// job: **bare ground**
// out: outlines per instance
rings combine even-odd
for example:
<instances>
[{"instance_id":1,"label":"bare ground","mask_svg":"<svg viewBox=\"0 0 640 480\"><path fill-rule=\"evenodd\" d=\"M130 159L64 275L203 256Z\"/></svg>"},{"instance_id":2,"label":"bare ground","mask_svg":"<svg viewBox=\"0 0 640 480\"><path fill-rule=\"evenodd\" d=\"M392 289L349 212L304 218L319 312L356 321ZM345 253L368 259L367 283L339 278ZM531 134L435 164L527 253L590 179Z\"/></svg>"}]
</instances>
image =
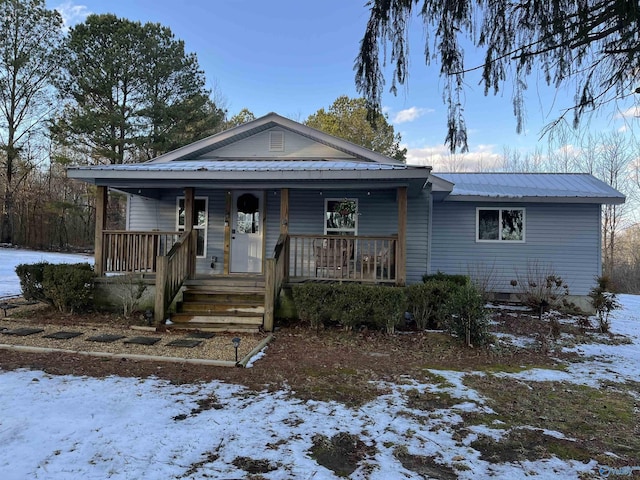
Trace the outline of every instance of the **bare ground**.
<instances>
[{"instance_id":1,"label":"bare ground","mask_svg":"<svg viewBox=\"0 0 640 480\"><path fill-rule=\"evenodd\" d=\"M188 383L215 379L241 384L253 389L277 390L287 385L301 397L334 399L347 404L362 404L378 393L372 385L372 381L397 381L404 376L423 377L426 369L478 370L490 367L504 369L519 368L523 365L552 366L558 362L540 349L527 348L502 349L498 352L482 348L463 348L456 339L445 333L407 331L392 335L369 331L344 331L338 328L316 332L305 325L279 325L265 356L259 360L249 369L237 369L186 364L117 359L88 359L84 356L69 354L49 354L3 351L0 360L0 367L4 369L27 368L40 369L53 374L68 374L101 377L111 375L142 377L155 376L176 383ZM64 314L44 305L26 305L18 298L19 308L8 310L10 318L27 321L34 326L55 326L69 328L91 324L104 326L143 325L145 320L139 315L126 319L116 314L96 313L78 315ZM532 335L545 328L529 318L521 320L519 327L513 325L514 317L506 317L495 329L527 329Z\"/></svg>"}]
</instances>

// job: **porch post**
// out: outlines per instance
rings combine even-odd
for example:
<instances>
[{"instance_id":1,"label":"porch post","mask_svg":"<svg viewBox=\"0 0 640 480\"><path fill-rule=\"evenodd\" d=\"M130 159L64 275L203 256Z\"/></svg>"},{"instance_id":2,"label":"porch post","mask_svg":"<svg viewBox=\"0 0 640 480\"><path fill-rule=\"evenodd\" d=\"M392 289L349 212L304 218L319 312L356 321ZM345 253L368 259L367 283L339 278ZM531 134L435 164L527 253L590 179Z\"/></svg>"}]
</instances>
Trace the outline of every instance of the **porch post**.
<instances>
[{"instance_id":1,"label":"porch post","mask_svg":"<svg viewBox=\"0 0 640 480\"><path fill-rule=\"evenodd\" d=\"M396 270L396 284L402 286L406 285L406 240L407 218L407 187L398 187L397 192L398 218L398 232Z\"/></svg>"},{"instance_id":2,"label":"porch post","mask_svg":"<svg viewBox=\"0 0 640 480\"><path fill-rule=\"evenodd\" d=\"M282 188L281 191L280 214L280 234L288 234L289 228L288 229L289 219L289 188Z\"/></svg>"},{"instance_id":3,"label":"porch post","mask_svg":"<svg viewBox=\"0 0 640 480\"><path fill-rule=\"evenodd\" d=\"M95 258L94 263L94 270L97 276L102 276L104 272L104 262L103 253L104 249L103 242L103 232L106 228L108 193L108 187L104 186L97 186L96 195L96 220L95 227L94 250L94 254Z\"/></svg>"},{"instance_id":4,"label":"porch post","mask_svg":"<svg viewBox=\"0 0 640 480\"><path fill-rule=\"evenodd\" d=\"M193 224L195 197L195 189L192 187L187 187L184 189L185 197L185 226L185 232L191 232L193 229ZM196 249L192 244L189 249L189 260L188 277L193 277L195 270Z\"/></svg>"},{"instance_id":5,"label":"porch post","mask_svg":"<svg viewBox=\"0 0 640 480\"><path fill-rule=\"evenodd\" d=\"M224 234L224 242L223 265L223 275L229 275L230 271L230 254L231 232L231 210L232 196L230 191L228 191L225 196L225 211Z\"/></svg>"},{"instance_id":6,"label":"porch post","mask_svg":"<svg viewBox=\"0 0 640 480\"><path fill-rule=\"evenodd\" d=\"M280 234L288 237L289 229L289 188L282 188L281 191L280 214ZM288 283L289 279L290 258L289 245L289 240L287 237L282 254L284 257L284 277L283 281Z\"/></svg>"}]
</instances>

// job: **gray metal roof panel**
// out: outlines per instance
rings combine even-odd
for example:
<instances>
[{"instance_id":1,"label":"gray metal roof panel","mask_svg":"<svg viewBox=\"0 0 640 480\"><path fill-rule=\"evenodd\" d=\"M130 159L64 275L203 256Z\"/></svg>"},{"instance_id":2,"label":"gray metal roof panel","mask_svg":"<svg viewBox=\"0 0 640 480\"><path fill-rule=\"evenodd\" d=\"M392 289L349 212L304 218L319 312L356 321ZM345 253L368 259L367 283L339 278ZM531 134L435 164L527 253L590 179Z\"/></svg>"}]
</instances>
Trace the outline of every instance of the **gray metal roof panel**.
<instances>
[{"instance_id":1,"label":"gray metal roof panel","mask_svg":"<svg viewBox=\"0 0 640 480\"><path fill-rule=\"evenodd\" d=\"M403 165L352 161L324 160L303 161L289 160L285 161L279 160L261 160L257 161L253 160L243 161L213 160L215 161L179 161L163 163L145 163L71 167L75 170L84 170L120 172L142 171L155 172L186 171L208 171L212 172L219 171L231 172L254 171L333 171L338 170L349 171L364 170L369 171L392 170L407 170L407 166Z\"/></svg>"},{"instance_id":2,"label":"gray metal roof panel","mask_svg":"<svg viewBox=\"0 0 640 480\"><path fill-rule=\"evenodd\" d=\"M621 202L625 199L624 195L600 180L589 174L548 174L526 173L438 173L434 175L455 184L449 197L478 197L498 199L523 200L529 198L550 198L567 199L574 198L599 200L604 199L613 199Z\"/></svg>"}]
</instances>

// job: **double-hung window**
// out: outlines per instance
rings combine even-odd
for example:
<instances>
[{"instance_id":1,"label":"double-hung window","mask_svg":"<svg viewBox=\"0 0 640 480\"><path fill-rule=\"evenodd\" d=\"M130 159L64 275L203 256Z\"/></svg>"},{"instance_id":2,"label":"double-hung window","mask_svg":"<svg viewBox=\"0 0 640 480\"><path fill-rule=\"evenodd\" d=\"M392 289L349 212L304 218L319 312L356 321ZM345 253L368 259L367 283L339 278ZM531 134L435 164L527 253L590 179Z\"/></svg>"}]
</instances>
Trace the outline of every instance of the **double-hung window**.
<instances>
[{"instance_id":1,"label":"double-hung window","mask_svg":"<svg viewBox=\"0 0 640 480\"><path fill-rule=\"evenodd\" d=\"M494 242L498 241L511 242L525 242L525 208L486 208L482 207L476 209L476 241L481 242Z\"/></svg>"},{"instance_id":2,"label":"double-hung window","mask_svg":"<svg viewBox=\"0 0 640 480\"><path fill-rule=\"evenodd\" d=\"M350 199L346 198L340 199L333 199L329 198L325 200L325 235L344 235L353 236L357 235L358 203L357 199Z\"/></svg>"}]
</instances>

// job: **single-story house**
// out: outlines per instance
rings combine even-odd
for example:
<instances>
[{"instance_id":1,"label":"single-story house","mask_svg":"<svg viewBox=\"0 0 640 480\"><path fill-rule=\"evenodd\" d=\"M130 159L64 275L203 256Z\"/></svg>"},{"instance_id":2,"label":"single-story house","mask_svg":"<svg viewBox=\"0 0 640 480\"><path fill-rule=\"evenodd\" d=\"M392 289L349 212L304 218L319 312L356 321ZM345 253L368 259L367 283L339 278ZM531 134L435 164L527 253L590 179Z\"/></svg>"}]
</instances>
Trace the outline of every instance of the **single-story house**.
<instances>
[{"instance_id":1,"label":"single-story house","mask_svg":"<svg viewBox=\"0 0 640 480\"><path fill-rule=\"evenodd\" d=\"M624 203L624 196L591 175L553 174L434 174L428 166L409 165L272 113L263 117L196 142L143 163L69 167L67 176L97 185L95 268L99 276L115 273L141 273L155 288L155 319L162 322L177 295L180 299L170 317L174 324L200 328L273 328L274 304L283 285L314 280L404 285L421 281L424 274L440 272L487 275L495 292L512 292L511 280L531 262L547 263L564 278L573 294L586 295L601 270L600 224L601 204ZM126 230L105 230L109 188L127 195Z\"/></svg>"}]
</instances>

